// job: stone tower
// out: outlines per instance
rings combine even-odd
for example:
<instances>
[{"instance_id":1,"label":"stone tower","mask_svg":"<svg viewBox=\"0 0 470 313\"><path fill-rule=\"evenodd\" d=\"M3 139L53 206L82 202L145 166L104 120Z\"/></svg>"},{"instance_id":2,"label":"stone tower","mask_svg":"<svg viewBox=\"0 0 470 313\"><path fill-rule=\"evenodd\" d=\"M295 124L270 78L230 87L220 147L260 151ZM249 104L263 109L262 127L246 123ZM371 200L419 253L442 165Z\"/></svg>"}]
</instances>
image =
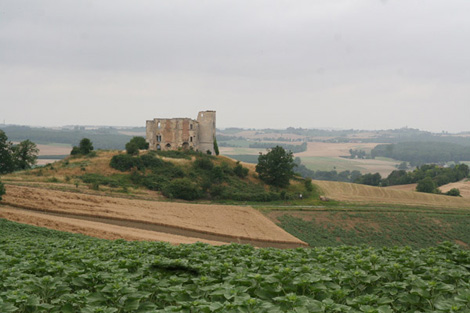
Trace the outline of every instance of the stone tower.
<instances>
[{"instance_id":1,"label":"stone tower","mask_svg":"<svg viewBox=\"0 0 470 313\"><path fill-rule=\"evenodd\" d=\"M198 115L197 120L199 127L199 137L198 141L199 147L199 151L204 152L210 151L215 156L214 145L214 141L216 133L216 111L201 111Z\"/></svg>"},{"instance_id":2,"label":"stone tower","mask_svg":"<svg viewBox=\"0 0 470 313\"><path fill-rule=\"evenodd\" d=\"M186 118L175 118L171 119L161 118L146 121L146 135L150 150L166 150L191 149L205 153L209 151L214 154L213 142L214 142L216 128L215 123L215 111L200 111L197 120Z\"/></svg>"}]
</instances>

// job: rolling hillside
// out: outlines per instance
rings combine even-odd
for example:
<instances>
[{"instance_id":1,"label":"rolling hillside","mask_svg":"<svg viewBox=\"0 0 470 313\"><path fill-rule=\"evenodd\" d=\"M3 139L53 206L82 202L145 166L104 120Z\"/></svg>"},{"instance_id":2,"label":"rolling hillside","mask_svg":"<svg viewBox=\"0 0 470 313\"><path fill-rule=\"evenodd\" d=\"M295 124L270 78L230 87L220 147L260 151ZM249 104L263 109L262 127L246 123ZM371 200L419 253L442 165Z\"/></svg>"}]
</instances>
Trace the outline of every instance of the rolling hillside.
<instances>
[{"instance_id":1,"label":"rolling hillside","mask_svg":"<svg viewBox=\"0 0 470 313\"><path fill-rule=\"evenodd\" d=\"M394 205L417 206L423 206L435 208L470 208L470 199L465 198L453 197L442 195L429 194L406 190L400 190L389 188L376 187L364 185L339 182L314 181L314 184L318 186L324 195L329 198L337 201L360 204L377 204Z\"/></svg>"}]
</instances>

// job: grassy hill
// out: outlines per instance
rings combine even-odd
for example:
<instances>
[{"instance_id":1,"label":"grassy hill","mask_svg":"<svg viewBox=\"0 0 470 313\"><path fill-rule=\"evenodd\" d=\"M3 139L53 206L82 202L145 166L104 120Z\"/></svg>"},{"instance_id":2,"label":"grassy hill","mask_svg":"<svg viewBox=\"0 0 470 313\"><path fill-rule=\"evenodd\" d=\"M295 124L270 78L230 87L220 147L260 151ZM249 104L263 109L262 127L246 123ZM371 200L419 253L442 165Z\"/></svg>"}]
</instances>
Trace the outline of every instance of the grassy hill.
<instances>
[{"instance_id":1,"label":"grassy hill","mask_svg":"<svg viewBox=\"0 0 470 313\"><path fill-rule=\"evenodd\" d=\"M211 156L189 151L143 152L138 156L133 156L117 151L98 151L90 156L71 156L63 160L38 168L6 175L2 179L8 183L22 183L47 185L52 188L73 189L83 191L84 187L90 190L132 196L142 194L152 195L160 199L164 197L168 199L249 202L286 201L295 200L301 192L305 199L318 199L315 190L306 190L305 180L299 177L295 178L287 188L273 188L263 183L256 174L252 165L247 165L222 156Z\"/></svg>"}]
</instances>

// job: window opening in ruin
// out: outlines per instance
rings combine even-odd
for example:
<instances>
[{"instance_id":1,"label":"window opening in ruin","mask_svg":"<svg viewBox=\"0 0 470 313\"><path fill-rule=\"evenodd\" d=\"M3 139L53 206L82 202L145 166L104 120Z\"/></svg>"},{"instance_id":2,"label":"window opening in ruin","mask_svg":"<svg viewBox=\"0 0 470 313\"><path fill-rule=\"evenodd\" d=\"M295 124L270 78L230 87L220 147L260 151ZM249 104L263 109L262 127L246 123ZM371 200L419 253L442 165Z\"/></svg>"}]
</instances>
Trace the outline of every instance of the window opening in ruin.
<instances>
[{"instance_id":1,"label":"window opening in ruin","mask_svg":"<svg viewBox=\"0 0 470 313\"><path fill-rule=\"evenodd\" d=\"M190 130L194 129L193 128L193 124L190 124Z\"/></svg>"},{"instance_id":2,"label":"window opening in ruin","mask_svg":"<svg viewBox=\"0 0 470 313\"><path fill-rule=\"evenodd\" d=\"M190 142L194 141L193 140L193 137L190 137Z\"/></svg>"},{"instance_id":3,"label":"window opening in ruin","mask_svg":"<svg viewBox=\"0 0 470 313\"><path fill-rule=\"evenodd\" d=\"M158 148L156 149L160 151L161 149L161 147L158 143L156 148Z\"/></svg>"},{"instance_id":4,"label":"window opening in ruin","mask_svg":"<svg viewBox=\"0 0 470 313\"><path fill-rule=\"evenodd\" d=\"M161 142L161 135L157 135L157 142Z\"/></svg>"},{"instance_id":5,"label":"window opening in ruin","mask_svg":"<svg viewBox=\"0 0 470 313\"><path fill-rule=\"evenodd\" d=\"M158 122L157 124L157 128L161 128L161 122Z\"/></svg>"},{"instance_id":6,"label":"window opening in ruin","mask_svg":"<svg viewBox=\"0 0 470 313\"><path fill-rule=\"evenodd\" d=\"M182 147L184 150L188 150L189 148L189 143L188 142L184 142L182 146Z\"/></svg>"},{"instance_id":7,"label":"window opening in ruin","mask_svg":"<svg viewBox=\"0 0 470 313\"><path fill-rule=\"evenodd\" d=\"M168 149L172 148L171 147L171 144L168 143L168 145L167 143L165 147Z\"/></svg>"}]
</instances>

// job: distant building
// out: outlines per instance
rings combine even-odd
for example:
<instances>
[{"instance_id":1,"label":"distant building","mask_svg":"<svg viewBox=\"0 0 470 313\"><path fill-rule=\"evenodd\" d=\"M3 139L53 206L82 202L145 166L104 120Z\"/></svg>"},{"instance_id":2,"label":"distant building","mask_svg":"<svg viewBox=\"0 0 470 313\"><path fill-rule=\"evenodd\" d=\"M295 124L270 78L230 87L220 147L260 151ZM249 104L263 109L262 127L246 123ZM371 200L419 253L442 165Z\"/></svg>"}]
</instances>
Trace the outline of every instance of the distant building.
<instances>
[{"instance_id":1,"label":"distant building","mask_svg":"<svg viewBox=\"0 0 470 313\"><path fill-rule=\"evenodd\" d=\"M198 113L197 120L186 118L174 118L170 119L158 118L146 121L146 139L149 144L149 150L165 150L192 149L196 151L206 152L209 151L214 155L214 141L216 133L216 111L202 111Z\"/></svg>"}]
</instances>

